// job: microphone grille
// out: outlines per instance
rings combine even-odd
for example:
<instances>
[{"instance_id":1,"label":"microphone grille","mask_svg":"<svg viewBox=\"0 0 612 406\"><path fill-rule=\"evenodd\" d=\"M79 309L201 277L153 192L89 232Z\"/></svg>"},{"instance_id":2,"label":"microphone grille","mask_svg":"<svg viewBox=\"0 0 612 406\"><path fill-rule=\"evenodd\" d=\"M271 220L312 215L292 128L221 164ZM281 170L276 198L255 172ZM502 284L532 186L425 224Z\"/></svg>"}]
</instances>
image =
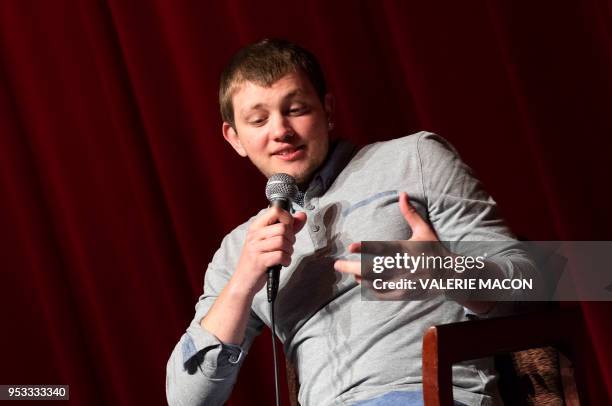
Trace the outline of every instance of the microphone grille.
<instances>
[{"instance_id":1,"label":"microphone grille","mask_svg":"<svg viewBox=\"0 0 612 406\"><path fill-rule=\"evenodd\" d=\"M265 191L267 199L270 201L281 199L289 200L293 201L297 195L298 189L294 178L288 174L282 173L277 173L270 177L267 182Z\"/></svg>"}]
</instances>

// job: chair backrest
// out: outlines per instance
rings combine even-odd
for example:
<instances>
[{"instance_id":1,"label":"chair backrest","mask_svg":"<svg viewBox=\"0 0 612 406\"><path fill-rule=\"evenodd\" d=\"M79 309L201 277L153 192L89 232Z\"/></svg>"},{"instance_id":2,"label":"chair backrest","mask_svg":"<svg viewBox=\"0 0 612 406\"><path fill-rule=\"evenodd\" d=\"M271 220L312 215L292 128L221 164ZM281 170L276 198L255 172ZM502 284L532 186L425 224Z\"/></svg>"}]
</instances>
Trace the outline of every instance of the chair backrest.
<instances>
[{"instance_id":1,"label":"chair backrest","mask_svg":"<svg viewBox=\"0 0 612 406\"><path fill-rule=\"evenodd\" d=\"M451 366L456 362L507 353L513 353L511 359L520 384L514 387L515 396L523 388L526 392L525 400L509 401L510 404L561 404L561 392L567 405L579 405L578 400L586 399L584 391L584 367L578 353L584 339L584 328L580 308L550 310L501 318L455 323L431 327L423 337L423 387L426 406L448 405L452 404ZM478 346L473 345L474 337L478 337ZM558 358L556 351L564 355Z\"/></svg>"}]
</instances>

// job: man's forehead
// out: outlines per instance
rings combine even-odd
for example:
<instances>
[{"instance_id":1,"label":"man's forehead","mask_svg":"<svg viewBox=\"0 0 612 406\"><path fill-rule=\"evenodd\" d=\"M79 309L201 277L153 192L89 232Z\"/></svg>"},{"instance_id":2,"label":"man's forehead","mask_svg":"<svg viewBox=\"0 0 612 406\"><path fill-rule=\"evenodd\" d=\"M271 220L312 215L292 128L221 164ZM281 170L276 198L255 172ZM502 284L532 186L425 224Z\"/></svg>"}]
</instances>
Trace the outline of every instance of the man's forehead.
<instances>
[{"instance_id":1,"label":"man's forehead","mask_svg":"<svg viewBox=\"0 0 612 406\"><path fill-rule=\"evenodd\" d=\"M273 103L276 100L268 100L268 98L262 98L253 98L256 100L248 100L246 104L240 109L243 111L247 111L259 109L264 108ZM296 89L288 92L286 94L282 95L280 99L283 101L292 99L299 96L304 93L300 89Z\"/></svg>"},{"instance_id":2,"label":"man's forehead","mask_svg":"<svg viewBox=\"0 0 612 406\"><path fill-rule=\"evenodd\" d=\"M233 95L233 100L234 104L238 103L243 106L236 106L242 111L247 111L263 107L279 100L285 100L300 96L306 95L313 90L309 88L309 82L297 74L288 74L273 83L269 86L267 86L246 80L236 85Z\"/></svg>"}]
</instances>

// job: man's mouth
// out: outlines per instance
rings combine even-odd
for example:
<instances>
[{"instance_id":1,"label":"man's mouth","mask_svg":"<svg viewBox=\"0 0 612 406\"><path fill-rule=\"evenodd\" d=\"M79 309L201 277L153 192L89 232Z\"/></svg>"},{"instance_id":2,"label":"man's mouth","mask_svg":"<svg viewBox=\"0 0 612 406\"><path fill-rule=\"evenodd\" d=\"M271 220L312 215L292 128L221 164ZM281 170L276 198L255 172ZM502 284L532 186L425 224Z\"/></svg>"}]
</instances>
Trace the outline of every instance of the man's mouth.
<instances>
[{"instance_id":1,"label":"man's mouth","mask_svg":"<svg viewBox=\"0 0 612 406\"><path fill-rule=\"evenodd\" d=\"M305 146L301 145L303 146L289 147L283 148L276 151L272 155L286 161L292 161L301 158L304 154Z\"/></svg>"}]
</instances>

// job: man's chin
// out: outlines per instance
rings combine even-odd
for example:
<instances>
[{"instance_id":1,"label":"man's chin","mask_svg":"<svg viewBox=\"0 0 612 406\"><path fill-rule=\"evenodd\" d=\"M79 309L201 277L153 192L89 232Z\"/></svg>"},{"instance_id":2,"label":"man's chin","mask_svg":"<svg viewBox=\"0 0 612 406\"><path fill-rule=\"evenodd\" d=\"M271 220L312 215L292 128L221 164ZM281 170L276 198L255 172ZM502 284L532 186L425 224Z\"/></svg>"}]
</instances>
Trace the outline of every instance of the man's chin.
<instances>
[{"instance_id":1,"label":"man's chin","mask_svg":"<svg viewBox=\"0 0 612 406\"><path fill-rule=\"evenodd\" d=\"M305 190L312 177L312 174L305 171L293 170L288 169L278 168L277 172L271 173L267 176L268 178L274 174L279 173L285 173L293 177L300 190Z\"/></svg>"},{"instance_id":2,"label":"man's chin","mask_svg":"<svg viewBox=\"0 0 612 406\"><path fill-rule=\"evenodd\" d=\"M308 180L306 176L302 173L298 172L299 173L296 173L286 172L295 179L296 183L300 188L301 189Z\"/></svg>"},{"instance_id":3,"label":"man's chin","mask_svg":"<svg viewBox=\"0 0 612 406\"><path fill-rule=\"evenodd\" d=\"M295 162L285 165L276 165L272 167L272 171L266 171L268 172L267 176L268 178L274 174L279 173L285 173L291 176L295 179L297 184L301 190L305 190L317 169L316 165L313 169L313 163L303 162Z\"/></svg>"}]
</instances>

